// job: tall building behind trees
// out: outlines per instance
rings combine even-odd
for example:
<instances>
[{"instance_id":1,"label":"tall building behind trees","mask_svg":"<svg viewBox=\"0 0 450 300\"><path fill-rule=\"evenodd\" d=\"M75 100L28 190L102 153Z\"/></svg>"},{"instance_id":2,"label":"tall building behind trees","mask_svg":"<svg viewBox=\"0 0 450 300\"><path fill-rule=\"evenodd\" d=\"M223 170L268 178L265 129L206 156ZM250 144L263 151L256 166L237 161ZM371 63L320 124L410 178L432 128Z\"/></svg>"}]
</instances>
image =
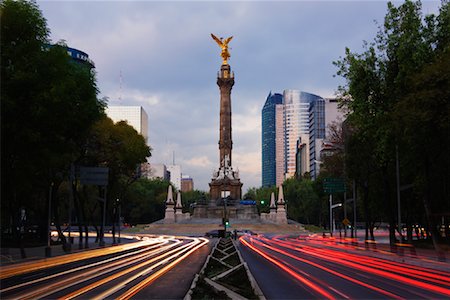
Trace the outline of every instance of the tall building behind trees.
<instances>
[{"instance_id":1,"label":"tall building behind trees","mask_svg":"<svg viewBox=\"0 0 450 300\"><path fill-rule=\"evenodd\" d=\"M279 176L283 177L283 166L277 164L279 157L283 158L282 152L284 140L282 135L283 135L282 95L277 93L274 94L270 93L269 94L262 110L262 185L263 187L275 185L280 180ZM277 167L282 171L277 173Z\"/></svg>"},{"instance_id":2,"label":"tall building behind trees","mask_svg":"<svg viewBox=\"0 0 450 300\"><path fill-rule=\"evenodd\" d=\"M284 180L294 176L300 177L307 173L311 174L312 179L316 179L320 171L321 151L329 136L327 127L335 121L339 121L343 114L338 108L336 99L323 98L317 95L297 90L287 89L281 94L270 92L266 100L262 110L262 186L267 187L282 184Z\"/></svg>"}]
</instances>

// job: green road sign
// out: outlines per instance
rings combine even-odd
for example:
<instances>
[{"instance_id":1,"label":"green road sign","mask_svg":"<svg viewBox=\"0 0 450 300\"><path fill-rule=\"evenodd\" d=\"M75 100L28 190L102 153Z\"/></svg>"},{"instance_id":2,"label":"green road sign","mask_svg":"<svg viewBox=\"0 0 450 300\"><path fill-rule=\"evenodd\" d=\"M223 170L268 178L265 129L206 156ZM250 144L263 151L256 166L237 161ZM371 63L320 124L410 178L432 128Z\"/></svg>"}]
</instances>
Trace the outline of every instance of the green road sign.
<instances>
[{"instance_id":1,"label":"green road sign","mask_svg":"<svg viewBox=\"0 0 450 300\"><path fill-rule=\"evenodd\" d=\"M345 184L344 179L340 178L325 178L323 184L324 192L329 194L345 192Z\"/></svg>"}]
</instances>

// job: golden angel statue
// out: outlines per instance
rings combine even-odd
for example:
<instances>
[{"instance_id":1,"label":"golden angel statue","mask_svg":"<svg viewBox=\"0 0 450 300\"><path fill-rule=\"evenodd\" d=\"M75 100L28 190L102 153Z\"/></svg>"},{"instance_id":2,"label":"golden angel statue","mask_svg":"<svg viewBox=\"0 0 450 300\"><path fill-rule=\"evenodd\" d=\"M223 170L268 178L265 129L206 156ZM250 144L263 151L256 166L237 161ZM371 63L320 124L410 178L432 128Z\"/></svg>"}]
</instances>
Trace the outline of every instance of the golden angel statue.
<instances>
[{"instance_id":1,"label":"golden angel statue","mask_svg":"<svg viewBox=\"0 0 450 300\"><path fill-rule=\"evenodd\" d=\"M212 37L222 49L221 56L223 60L223 65L227 65L228 64L227 61L230 56L228 49L228 44L231 40L234 37L232 36L225 39L224 39L221 37L220 39L218 38L213 34L211 34Z\"/></svg>"}]
</instances>

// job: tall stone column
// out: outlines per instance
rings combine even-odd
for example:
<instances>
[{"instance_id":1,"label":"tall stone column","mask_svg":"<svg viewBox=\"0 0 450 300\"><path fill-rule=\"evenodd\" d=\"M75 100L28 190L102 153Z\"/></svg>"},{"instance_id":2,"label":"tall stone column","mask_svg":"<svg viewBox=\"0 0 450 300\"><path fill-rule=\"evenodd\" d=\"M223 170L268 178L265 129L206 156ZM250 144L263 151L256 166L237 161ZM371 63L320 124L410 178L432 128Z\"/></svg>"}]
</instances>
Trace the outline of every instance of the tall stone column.
<instances>
[{"instance_id":1,"label":"tall stone column","mask_svg":"<svg viewBox=\"0 0 450 300\"><path fill-rule=\"evenodd\" d=\"M234 76L229 65L222 65L217 80L217 84L220 90L220 137L219 141L220 159L220 168L232 166L232 144L231 105L231 90L234 84ZM227 166L223 165L227 162Z\"/></svg>"},{"instance_id":2,"label":"tall stone column","mask_svg":"<svg viewBox=\"0 0 450 300\"><path fill-rule=\"evenodd\" d=\"M234 200L242 199L242 184L240 181L238 172L233 170L232 163L232 148L233 144L232 139L232 122L231 99L231 91L234 84L234 75L229 65L227 64L222 64L217 79L217 85L219 86L220 94L220 117L219 140L219 171L214 173L210 186L210 195L212 202L218 199L227 198Z\"/></svg>"}]
</instances>

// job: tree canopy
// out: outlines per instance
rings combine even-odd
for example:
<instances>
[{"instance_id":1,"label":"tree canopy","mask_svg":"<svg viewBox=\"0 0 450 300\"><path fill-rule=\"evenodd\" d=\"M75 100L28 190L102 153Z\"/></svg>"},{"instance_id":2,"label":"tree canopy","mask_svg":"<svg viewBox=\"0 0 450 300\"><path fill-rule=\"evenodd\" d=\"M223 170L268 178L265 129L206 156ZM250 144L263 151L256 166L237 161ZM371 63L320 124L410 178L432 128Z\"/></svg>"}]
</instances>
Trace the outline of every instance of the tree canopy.
<instances>
[{"instance_id":1,"label":"tree canopy","mask_svg":"<svg viewBox=\"0 0 450 300\"><path fill-rule=\"evenodd\" d=\"M339 88L341 105L348 110L347 122L350 133L346 141L346 165L347 173L358 181L358 185L366 195L365 199L373 198L382 203L379 207L384 207L384 215L389 222L391 231L391 242L395 242L394 230L398 221L396 217L396 161L400 166L400 185L412 184L414 193L409 196L409 204L417 200L422 201L427 217L426 223L434 238L438 238L437 217L438 211L450 212L448 191L449 149L449 118L450 106L449 88L450 84L449 51L450 20L449 2L445 0L441 4L439 15L422 15L421 2L406 1L397 7L389 3L384 22L373 42L365 44L365 52L355 53L346 48L346 56L334 63L339 67L338 74L346 79L346 85ZM413 221L422 223L424 220L411 220L413 205L403 206L403 218L410 226ZM374 193L378 193L379 197L374 197Z\"/></svg>"}]
</instances>

